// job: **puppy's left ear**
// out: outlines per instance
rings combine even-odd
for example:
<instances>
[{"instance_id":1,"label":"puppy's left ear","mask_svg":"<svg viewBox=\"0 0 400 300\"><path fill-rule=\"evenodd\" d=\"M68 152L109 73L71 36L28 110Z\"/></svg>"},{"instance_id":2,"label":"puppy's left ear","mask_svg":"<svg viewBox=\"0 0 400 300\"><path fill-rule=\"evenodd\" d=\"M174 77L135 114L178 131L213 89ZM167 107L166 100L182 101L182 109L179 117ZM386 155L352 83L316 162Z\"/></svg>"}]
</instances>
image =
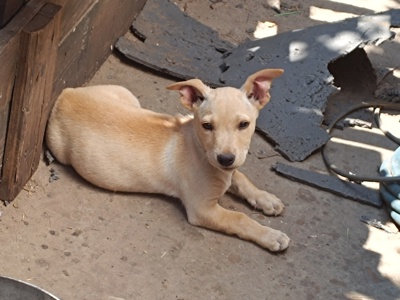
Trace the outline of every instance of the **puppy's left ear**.
<instances>
[{"instance_id":1,"label":"puppy's left ear","mask_svg":"<svg viewBox=\"0 0 400 300\"><path fill-rule=\"evenodd\" d=\"M180 92L181 96L180 100L184 107L191 111L192 111L200 105L202 101L204 101L208 92L211 89L206 85L199 79L191 79L191 80L180 82L167 86L167 89L172 90L177 90Z\"/></svg>"},{"instance_id":2,"label":"puppy's left ear","mask_svg":"<svg viewBox=\"0 0 400 300\"><path fill-rule=\"evenodd\" d=\"M253 100L256 106L259 110L263 108L270 100L270 96L269 92L271 85L273 79L278 77L282 75L284 71L281 69L266 69L259 71L248 77L246 81L241 88L246 94L249 100Z\"/></svg>"}]
</instances>

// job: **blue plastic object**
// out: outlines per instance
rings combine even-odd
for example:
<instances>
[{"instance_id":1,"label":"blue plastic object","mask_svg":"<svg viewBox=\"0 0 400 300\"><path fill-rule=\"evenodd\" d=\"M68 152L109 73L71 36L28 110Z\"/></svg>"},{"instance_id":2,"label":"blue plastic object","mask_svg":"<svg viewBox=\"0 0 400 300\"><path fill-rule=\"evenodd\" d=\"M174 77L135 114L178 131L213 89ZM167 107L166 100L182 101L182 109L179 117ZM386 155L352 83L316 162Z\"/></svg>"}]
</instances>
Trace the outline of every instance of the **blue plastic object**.
<instances>
[{"instance_id":1,"label":"blue plastic object","mask_svg":"<svg viewBox=\"0 0 400 300\"><path fill-rule=\"evenodd\" d=\"M394 183L381 183L380 188L380 192L381 196L389 209L392 219L400 226L400 182L396 182ZM380 174L385 177L396 176L400 176L400 146L393 154L391 158L383 162L380 168Z\"/></svg>"}]
</instances>

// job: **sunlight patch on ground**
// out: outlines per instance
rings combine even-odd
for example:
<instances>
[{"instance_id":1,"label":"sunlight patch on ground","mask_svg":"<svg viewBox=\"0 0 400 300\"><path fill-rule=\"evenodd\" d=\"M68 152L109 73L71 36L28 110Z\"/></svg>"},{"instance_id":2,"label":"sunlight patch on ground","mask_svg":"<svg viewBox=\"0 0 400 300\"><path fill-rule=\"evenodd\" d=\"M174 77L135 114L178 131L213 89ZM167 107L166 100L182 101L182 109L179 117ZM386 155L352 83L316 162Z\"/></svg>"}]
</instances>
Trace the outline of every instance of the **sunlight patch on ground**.
<instances>
[{"instance_id":1,"label":"sunlight patch on ground","mask_svg":"<svg viewBox=\"0 0 400 300\"><path fill-rule=\"evenodd\" d=\"M374 300L374 299L367 296L361 294L357 292L351 291L353 292L350 292L346 294L346 298L352 300Z\"/></svg>"},{"instance_id":2,"label":"sunlight patch on ground","mask_svg":"<svg viewBox=\"0 0 400 300\"><path fill-rule=\"evenodd\" d=\"M388 1L366 0L361 1L347 0L329 0L332 2L344 4L351 6L358 7L371 10L376 12L385 11L389 9L398 8L399 8L399 4L398 2L394 0Z\"/></svg>"},{"instance_id":3,"label":"sunlight patch on ground","mask_svg":"<svg viewBox=\"0 0 400 300\"><path fill-rule=\"evenodd\" d=\"M331 141L336 144L346 145L348 146L357 148L362 149L374 151L381 153L383 159L386 159L392 155L393 151L389 150L384 147L382 147L365 143L354 141L348 140L341 138L335 137L331 137Z\"/></svg>"},{"instance_id":4,"label":"sunlight patch on ground","mask_svg":"<svg viewBox=\"0 0 400 300\"><path fill-rule=\"evenodd\" d=\"M272 22L267 21L265 22L258 22L258 23L254 32L253 36L257 39L264 38L276 35L278 31L278 27L277 24Z\"/></svg>"},{"instance_id":5,"label":"sunlight patch on ground","mask_svg":"<svg viewBox=\"0 0 400 300\"><path fill-rule=\"evenodd\" d=\"M381 47L373 45L370 45L365 48L367 52L367 53L374 54L382 56L386 55L385 54L385 50Z\"/></svg>"},{"instance_id":6,"label":"sunlight patch on ground","mask_svg":"<svg viewBox=\"0 0 400 300\"><path fill-rule=\"evenodd\" d=\"M349 13L333 11L333 10L321 8L314 6L310 6L310 9L309 14L310 18L317 21L328 22L335 22L343 20L350 18L356 17L359 15Z\"/></svg>"},{"instance_id":7,"label":"sunlight patch on ground","mask_svg":"<svg viewBox=\"0 0 400 300\"><path fill-rule=\"evenodd\" d=\"M383 277L390 278L392 282L398 286L400 286L400 274L397 268L393 268L393 266L400 266L400 233L392 234L388 233L386 234L382 234L382 231L378 229L369 227L369 233L368 238L363 247L365 249L379 254L381 257L379 264L377 268Z\"/></svg>"}]
</instances>

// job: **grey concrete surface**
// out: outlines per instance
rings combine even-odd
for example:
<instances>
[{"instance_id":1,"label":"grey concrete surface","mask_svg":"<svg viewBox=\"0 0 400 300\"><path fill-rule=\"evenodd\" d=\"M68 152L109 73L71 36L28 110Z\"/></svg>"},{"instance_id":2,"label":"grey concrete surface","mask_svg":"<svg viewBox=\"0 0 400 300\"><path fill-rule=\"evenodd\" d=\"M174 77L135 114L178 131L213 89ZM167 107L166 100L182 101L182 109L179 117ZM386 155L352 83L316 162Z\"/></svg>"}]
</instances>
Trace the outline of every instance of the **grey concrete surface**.
<instances>
[{"instance_id":1,"label":"grey concrete surface","mask_svg":"<svg viewBox=\"0 0 400 300\"><path fill-rule=\"evenodd\" d=\"M188 224L184 210L178 200L158 195L144 195L111 193L92 186L79 177L72 169L55 163L49 166L42 162L38 170L17 199L7 207L0 207L0 275L21 279L41 287L62 299L297 299L400 299L400 234L390 234L362 223L359 218L364 215L378 219L395 230L385 210L363 205L277 176L269 167L277 161L286 162L261 136L255 134L246 164L241 168L258 186L276 194L285 202L286 210L280 217L267 217L235 198L228 195L221 200L222 206L244 212L263 224L282 230L291 237L291 245L285 253L272 254L251 243ZM281 8L290 14L279 16L259 1L220 1L178 0L178 5L194 17L217 30L225 38L237 43L250 37L250 28L254 28L257 20L276 22L280 31L317 24L315 12L324 8L329 17L338 16L333 11L359 14L399 6L399 1L348 1L349 5L342 1L281 1ZM137 95L143 107L173 114L184 111L179 104L178 94L164 90L174 80L161 77L137 66L128 65L116 55L111 55L89 84L121 84ZM339 167L360 172L372 171L397 147L376 130L362 129L347 129L343 132L335 132L336 139L330 144L329 152ZM314 171L326 172L321 156L317 153L303 162L294 165ZM396 56L387 57L384 50L372 49L373 56L386 58L378 64L394 67ZM399 116L385 115L384 119L395 130L399 125ZM398 83L400 76L395 71L390 79L392 84ZM49 183L50 173L58 173L59 179Z\"/></svg>"}]
</instances>

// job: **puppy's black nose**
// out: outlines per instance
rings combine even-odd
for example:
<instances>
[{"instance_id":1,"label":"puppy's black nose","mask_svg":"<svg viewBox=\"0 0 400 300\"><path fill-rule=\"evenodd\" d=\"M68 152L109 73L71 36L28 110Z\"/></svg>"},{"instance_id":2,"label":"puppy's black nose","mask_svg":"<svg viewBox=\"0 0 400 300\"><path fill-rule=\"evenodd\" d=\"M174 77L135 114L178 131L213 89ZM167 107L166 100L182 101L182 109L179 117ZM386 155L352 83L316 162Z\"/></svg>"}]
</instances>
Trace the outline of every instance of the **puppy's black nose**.
<instances>
[{"instance_id":1,"label":"puppy's black nose","mask_svg":"<svg viewBox=\"0 0 400 300\"><path fill-rule=\"evenodd\" d=\"M231 154L221 154L217 156L217 159L220 164L221 165L225 167L229 167L230 166L234 163L235 159L235 155Z\"/></svg>"}]
</instances>

